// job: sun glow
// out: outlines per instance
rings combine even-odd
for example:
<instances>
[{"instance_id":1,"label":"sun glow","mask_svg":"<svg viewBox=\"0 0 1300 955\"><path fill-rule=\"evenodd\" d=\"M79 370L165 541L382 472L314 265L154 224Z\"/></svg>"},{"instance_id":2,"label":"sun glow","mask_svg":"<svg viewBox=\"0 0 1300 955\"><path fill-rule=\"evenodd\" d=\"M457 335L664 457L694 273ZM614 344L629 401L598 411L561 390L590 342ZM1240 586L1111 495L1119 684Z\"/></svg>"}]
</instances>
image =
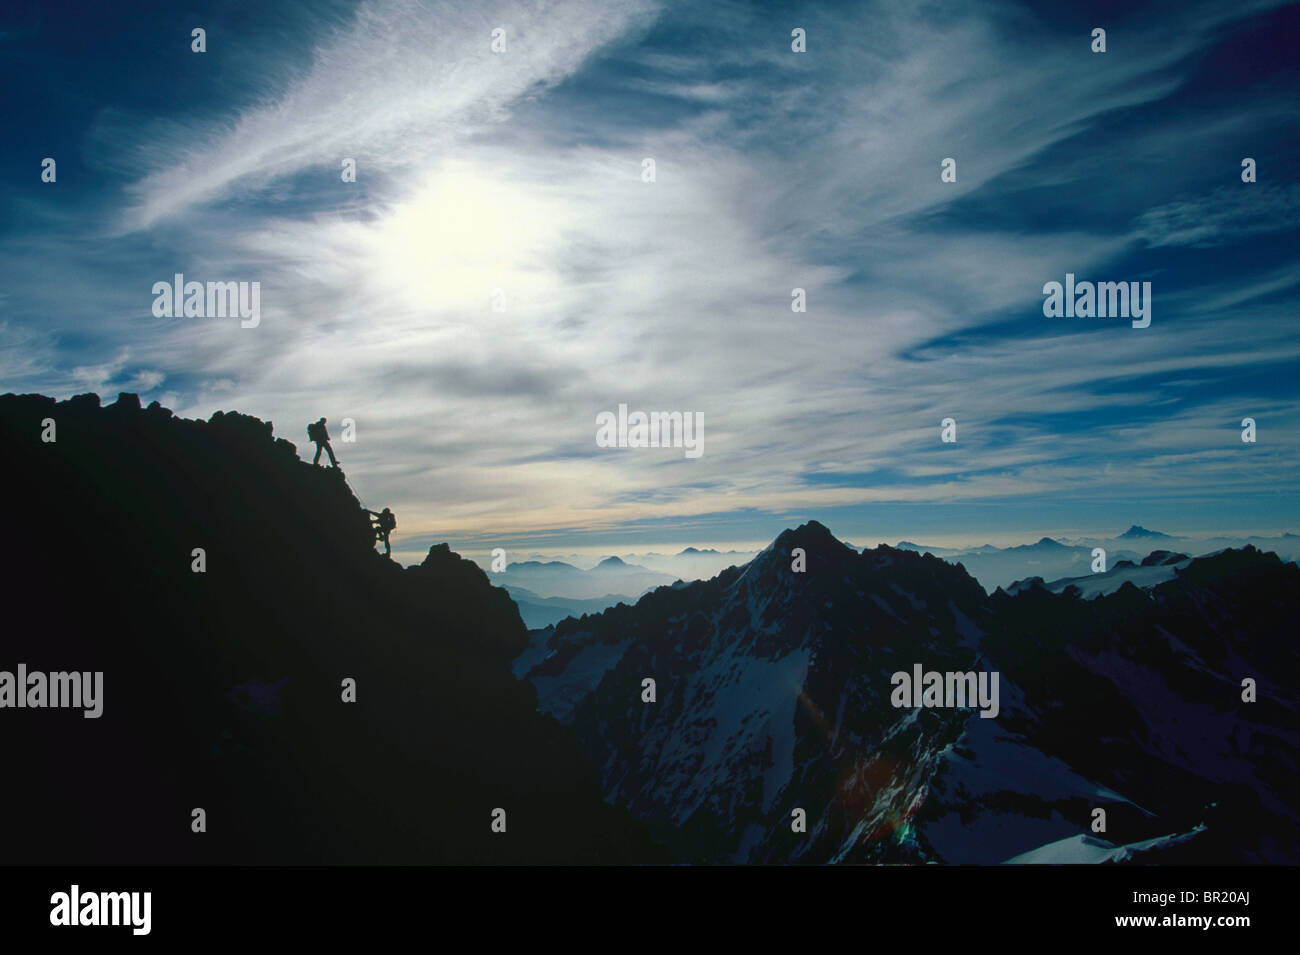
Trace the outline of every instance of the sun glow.
<instances>
[{"instance_id":1,"label":"sun glow","mask_svg":"<svg viewBox=\"0 0 1300 955\"><path fill-rule=\"evenodd\" d=\"M508 308L514 303L540 297L557 282L551 264L558 249L558 203L538 198L535 187L492 176L465 163L449 163L440 168L408 201L398 205L376 227L373 250L376 271L383 284L399 292L414 308L455 309L469 314L491 313L493 289L501 289Z\"/></svg>"}]
</instances>

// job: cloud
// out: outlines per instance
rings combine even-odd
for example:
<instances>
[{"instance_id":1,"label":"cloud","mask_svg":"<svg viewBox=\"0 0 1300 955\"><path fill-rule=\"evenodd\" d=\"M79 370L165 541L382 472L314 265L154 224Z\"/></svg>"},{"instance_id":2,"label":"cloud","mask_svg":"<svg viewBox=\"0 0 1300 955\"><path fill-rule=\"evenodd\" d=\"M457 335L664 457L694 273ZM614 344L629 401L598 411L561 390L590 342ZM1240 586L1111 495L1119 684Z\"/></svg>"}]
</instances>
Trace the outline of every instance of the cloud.
<instances>
[{"instance_id":1,"label":"cloud","mask_svg":"<svg viewBox=\"0 0 1300 955\"><path fill-rule=\"evenodd\" d=\"M1300 218L1300 184L1242 183L1234 186L1221 187L1208 195L1171 202L1144 212L1137 221L1136 234L1152 246L1184 246L1196 248L1219 247L1239 242L1246 237L1294 230Z\"/></svg>"},{"instance_id":2,"label":"cloud","mask_svg":"<svg viewBox=\"0 0 1300 955\"><path fill-rule=\"evenodd\" d=\"M743 126L683 108L677 123L612 139L593 130L591 144L551 141L543 100L495 136L459 137L394 181L362 217L348 206L299 219L276 217L230 236L238 255L267 267L268 315L258 347L278 357L240 365L235 391L199 400L199 410L238 400L293 409L305 421L312 403L356 411L364 437L347 452L368 495L398 502L409 528L480 534L605 527L658 516L680 519L741 506L768 512L884 501L954 501L1100 492L1119 476L1149 480L1142 426L1121 443L1081 422L1086 413L1120 414L1144 402L1142 391L1104 383L1252 364L1290 351L1272 335L1226 350L1212 333L1183 334L1173 355L1127 329L1076 323L989 333L989 318L1039 312L1044 278L1101 267L1132 249L1133 233L1095 234L1060 226L1049 232L935 226L930 217L977 190L994 191L1006 176L1107 113L1167 95L1178 83L1165 69L1195 47L1186 37L1158 55L1088 74L1060 51L972 14L932 27L876 11L857 24L878 38L863 64L835 51L824 54L819 81L766 98L749 76L732 84ZM667 453L603 452L594 447L594 415L625 401L635 408L704 412L706 452L698 462ZM713 64L695 53L665 96L708 87ZM964 435L959 453L938 458L938 421L956 412ZM960 152L959 189L939 183L938 158ZM860 473L855 485L814 485L809 474ZM722 24L723 34L752 37L754 24L744 17ZM640 156L657 158L657 182L640 182ZM807 290L810 312L790 312L790 288ZM792 135L757 141L755 132L788 122ZM1057 88L1057 96L1024 103L1030 87ZM494 287L508 296L505 313L490 309ZM1105 446L1109 469L1083 463ZM1076 416L1064 434L1049 422L1060 414ZM1180 481L1203 490L1208 482L1188 474Z\"/></svg>"},{"instance_id":3,"label":"cloud","mask_svg":"<svg viewBox=\"0 0 1300 955\"><path fill-rule=\"evenodd\" d=\"M337 178L342 157L361 158L371 170L396 170L481 128L506 119L510 105L521 97L534 95L576 70L590 53L645 19L653 7L631 0L616 4L578 2L541 7L501 4L418 3L399 0L390 3L364 2L357 9L354 20L315 47L307 73L281 93L218 122L201 125L185 122L150 129L151 149L158 165L130 189L136 203L127 211L126 227L142 230L191 206L265 187L269 182L315 167ZM506 51L494 54L490 47L493 29L505 29Z\"/></svg>"},{"instance_id":4,"label":"cloud","mask_svg":"<svg viewBox=\"0 0 1300 955\"><path fill-rule=\"evenodd\" d=\"M1295 190L1258 184L1198 195L1199 181L1156 176L1185 206L1150 198L1153 180L1128 154L1118 163L1133 180L1100 215L1087 185L1112 158L1109 124L1168 99L1224 14L1188 6L1181 21L1111 31L1143 55L1092 57L1084 41L1009 5L952 5L942 17L880 6L808 10L809 54L793 55L769 13L752 7L675 5L655 28L647 5L527 8L368 4L310 51L301 77L214 121L191 117L147 128L155 157L124 213L135 232L71 244L58 235L6 254L18 273L57 261L41 294L77 310L78 336L4 331L42 357L7 367L53 388L134 384L166 392L190 416L235 408L276 420L278 433L301 444L307 420L355 418L357 442L335 446L363 500L394 506L408 535L486 538L643 527L650 521L703 526L715 515L779 515L887 502L946 507L964 502L1114 501L1118 495L1259 496L1296 483L1283 468L1297 441L1270 425L1272 465L1246 464L1232 423L1248 412L1272 423L1300 412L1293 386L1271 392L1252 377L1299 357L1286 304L1268 303L1295 284L1276 264L1179 275L1166 258L1203 242L1245 242L1266 235L1251 223L1294 211ZM1041 286L1067 272L1117 278L1157 271L1152 328L1095 320L1044 320ZM178 270L193 278L262 281L262 325L151 318L148 285ZM704 413L705 456L596 448L595 416L624 402L638 409ZM1141 148L1183 155L1204 131L1185 114L1144 127ZM494 25L506 26L510 52L494 58L487 41ZM340 156L359 158L361 182L338 182ZM958 418L958 445L938 441L941 418ZM939 160L957 157L958 183L940 182ZM790 311L793 287L807 291L808 312ZM657 181L641 181L644 156L656 159Z\"/></svg>"}]
</instances>

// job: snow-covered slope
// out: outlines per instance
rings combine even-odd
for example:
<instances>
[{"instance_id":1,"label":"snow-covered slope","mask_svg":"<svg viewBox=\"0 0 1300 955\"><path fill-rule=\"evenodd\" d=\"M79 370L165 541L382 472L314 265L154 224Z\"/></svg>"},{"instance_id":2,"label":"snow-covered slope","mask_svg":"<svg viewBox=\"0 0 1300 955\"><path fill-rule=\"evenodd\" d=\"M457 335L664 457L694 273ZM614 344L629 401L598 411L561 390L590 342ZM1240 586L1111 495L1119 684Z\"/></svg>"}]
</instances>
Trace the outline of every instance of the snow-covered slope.
<instances>
[{"instance_id":1,"label":"snow-covered slope","mask_svg":"<svg viewBox=\"0 0 1300 955\"><path fill-rule=\"evenodd\" d=\"M1075 589L1032 588L989 596L965 571L933 556L881 547L858 554L814 522L784 533L750 563L707 581L653 591L638 602L537 633L515 667L537 690L540 708L569 725L598 768L606 798L633 811L683 860L718 862L947 862L995 864L1082 836L1107 840L1108 851L1195 830L1218 802L1217 822L1179 851L1197 853L1193 860L1296 861L1297 721L1288 687L1299 673L1289 623L1300 607L1300 570L1252 550L1133 568L1174 574L1145 593L1131 586L1087 600ZM916 664L932 671L998 671L1001 713L989 720L970 709L893 707L890 676ZM1260 703L1242 704L1239 682L1247 674L1259 679ZM1105 808L1108 831L1091 833L1092 810ZM792 831L792 812L806 812L807 832ZM792 569L796 548L806 553L806 571ZM644 700L653 679L655 701Z\"/></svg>"},{"instance_id":2,"label":"snow-covered slope","mask_svg":"<svg viewBox=\"0 0 1300 955\"><path fill-rule=\"evenodd\" d=\"M1045 845L1007 860L1005 864L1097 864L1109 862L1151 861L1142 857L1183 844L1205 831L1205 826L1198 826L1188 833L1172 834L1122 846L1117 846L1096 837L1080 834Z\"/></svg>"},{"instance_id":3,"label":"snow-covered slope","mask_svg":"<svg viewBox=\"0 0 1300 955\"><path fill-rule=\"evenodd\" d=\"M1183 554L1156 550L1139 564L1127 560L1119 561L1107 571L1058 579L1048 583L1037 577L1015 582L1007 588L1008 593L1014 594L1037 584L1054 593L1062 593L1069 588L1077 588L1080 597L1087 599L1115 592L1129 582L1139 589L1147 590L1161 583L1174 579L1180 571L1191 563L1191 559Z\"/></svg>"}]
</instances>

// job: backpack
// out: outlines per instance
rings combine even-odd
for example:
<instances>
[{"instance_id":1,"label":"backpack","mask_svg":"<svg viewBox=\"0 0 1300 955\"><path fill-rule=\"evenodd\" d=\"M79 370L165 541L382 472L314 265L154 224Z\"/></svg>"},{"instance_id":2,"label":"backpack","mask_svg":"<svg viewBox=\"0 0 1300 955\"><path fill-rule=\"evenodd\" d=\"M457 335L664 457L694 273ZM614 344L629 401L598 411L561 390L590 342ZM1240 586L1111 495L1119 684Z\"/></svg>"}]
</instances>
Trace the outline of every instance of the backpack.
<instances>
[{"instance_id":1,"label":"backpack","mask_svg":"<svg viewBox=\"0 0 1300 955\"><path fill-rule=\"evenodd\" d=\"M309 440L318 443L322 441L320 434L319 422L313 422L308 425L307 432Z\"/></svg>"}]
</instances>

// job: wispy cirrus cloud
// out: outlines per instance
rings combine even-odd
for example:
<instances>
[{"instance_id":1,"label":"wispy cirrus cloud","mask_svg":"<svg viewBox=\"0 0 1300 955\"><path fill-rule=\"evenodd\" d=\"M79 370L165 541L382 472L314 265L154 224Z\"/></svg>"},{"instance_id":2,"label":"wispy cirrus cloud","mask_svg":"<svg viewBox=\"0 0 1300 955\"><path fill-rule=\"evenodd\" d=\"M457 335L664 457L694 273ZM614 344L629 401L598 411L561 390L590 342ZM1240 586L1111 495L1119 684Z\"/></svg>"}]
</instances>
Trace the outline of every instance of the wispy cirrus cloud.
<instances>
[{"instance_id":1,"label":"wispy cirrus cloud","mask_svg":"<svg viewBox=\"0 0 1300 955\"><path fill-rule=\"evenodd\" d=\"M1300 184L1268 182L1220 187L1211 194L1174 201L1146 211L1138 218L1137 235L1151 246L1186 246L1196 248L1209 248L1232 244L1246 237L1295 230L1300 222Z\"/></svg>"},{"instance_id":2,"label":"wispy cirrus cloud","mask_svg":"<svg viewBox=\"0 0 1300 955\"><path fill-rule=\"evenodd\" d=\"M351 21L314 47L306 74L287 88L227 117L197 125L189 120L149 129L155 167L130 189L135 201L126 214L127 228L144 229L196 203L215 201L231 193L246 193L314 166L337 171L344 155L362 159L373 171L404 167L485 127L505 120L512 103L570 75L594 50L645 21L655 8L650 2L574 3L552 5L424 3L399 1L360 3ZM506 52L494 53L490 47L493 29L505 29Z\"/></svg>"}]
</instances>

